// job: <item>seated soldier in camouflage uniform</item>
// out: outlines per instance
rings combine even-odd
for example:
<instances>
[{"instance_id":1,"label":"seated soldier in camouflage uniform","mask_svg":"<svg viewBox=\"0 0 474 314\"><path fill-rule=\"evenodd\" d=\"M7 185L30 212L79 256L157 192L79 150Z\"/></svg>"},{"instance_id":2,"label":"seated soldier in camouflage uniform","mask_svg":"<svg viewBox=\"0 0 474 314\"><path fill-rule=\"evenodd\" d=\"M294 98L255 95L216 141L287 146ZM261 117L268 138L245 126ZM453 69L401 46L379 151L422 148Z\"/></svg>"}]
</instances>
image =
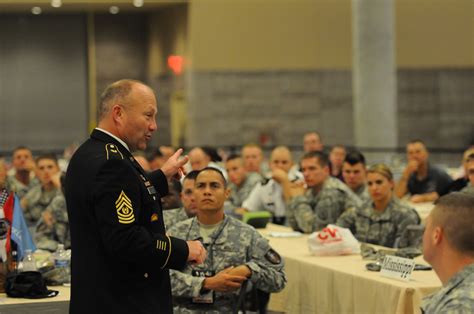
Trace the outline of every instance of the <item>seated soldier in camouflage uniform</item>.
<instances>
[{"instance_id":1,"label":"seated soldier in camouflage uniform","mask_svg":"<svg viewBox=\"0 0 474 314\"><path fill-rule=\"evenodd\" d=\"M324 150L324 146L322 141L321 134L318 133L320 132L312 131L304 134L303 141L303 149L305 153L311 152L314 151L318 151L322 152Z\"/></svg>"},{"instance_id":2,"label":"seated soldier in camouflage uniform","mask_svg":"<svg viewBox=\"0 0 474 314\"><path fill-rule=\"evenodd\" d=\"M350 229L356 238L362 242L380 245L387 247L399 247L398 243L406 228L411 225L418 225L420 222L420 218L414 209L400 202L394 195L393 189L394 187L393 175L389 168L383 164L377 164L370 168L367 175L368 187L371 199L365 202L359 207L349 210L342 214L337 221L337 225Z\"/></svg>"},{"instance_id":3,"label":"seated soldier in camouflage uniform","mask_svg":"<svg viewBox=\"0 0 474 314\"><path fill-rule=\"evenodd\" d=\"M283 261L277 252L272 249L266 240L252 227L224 214L224 202L229 194L224 177L220 171L214 168L206 168L200 171L196 179L194 193L197 205L197 216L177 224L168 232L172 235L185 239L201 240L209 253L205 263L201 265L188 265L182 272L171 270L171 282L175 313L231 313L237 301L242 283L247 280L256 288L266 292L277 292L284 288L286 280L283 270Z\"/></svg>"},{"instance_id":4,"label":"seated soldier in camouflage uniform","mask_svg":"<svg viewBox=\"0 0 474 314\"><path fill-rule=\"evenodd\" d=\"M60 188L60 172L56 157L51 154L49 155L43 155L38 157L36 161L36 174L41 184L34 187L21 199L20 203L24 213L24 217L28 227L33 227L37 224L41 217L43 212L57 195L61 193Z\"/></svg>"},{"instance_id":5,"label":"seated soldier in camouflage uniform","mask_svg":"<svg viewBox=\"0 0 474 314\"><path fill-rule=\"evenodd\" d=\"M183 187L180 195L182 207L177 208L163 211L164 221L167 230L179 222L186 220L196 215L196 204L193 192L194 192L194 187L195 179L199 171L192 171L187 174L183 180Z\"/></svg>"},{"instance_id":6,"label":"seated soldier in camouflage uniform","mask_svg":"<svg viewBox=\"0 0 474 314\"><path fill-rule=\"evenodd\" d=\"M264 160L264 156L262 148L258 145L254 143L250 143L243 146L241 150L241 154L245 170L248 172L254 172L263 175L267 173L269 169L267 164Z\"/></svg>"},{"instance_id":7,"label":"seated soldier in camouflage uniform","mask_svg":"<svg viewBox=\"0 0 474 314\"><path fill-rule=\"evenodd\" d=\"M474 313L474 199L474 195L456 192L440 197L426 220L426 226L423 238L423 257L431 265L443 284L441 289L424 300L422 307L423 313Z\"/></svg>"},{"instance_id":8,"label":"seated soldier in camouflage uniform","mask_svg":"<svg viewBox=\"0 0 474 314\"><path fill-rule=\"evenodd\" d=\"M241 207L243 202L250 194L255 185L262 181L262 176L256 172L247 172L244 166L242 157L238 155L232 155L227 158L227 160L225 164L229 179L229 182L228 186L230 190L230 195L225 204L225 212L229 214L241 214L242 212Z\"/></svg>"},{"instance_id":9,"label":"seated soldier in camouflage uniform","mask_svg":"<svg viewBox=\"0 0 474 314\"><path fill-rule=\"evenodd\" d=\"M13 151L12 160L12 164L15 171L15 174L7 177L6 181L6 185L10 191L15 192L20 199L26 195L26 193L34 187L39 185L39 180L35 177L31 177L35 169L35 163L30 149L23 146L19 146Z\"/></svg>"},{"instance_id":10,"label":"seated soldier in camouflage uniform","mask_svg":"<svg viewBox=\"0 0 474 314\"><path fill-rule=\"evenodd\" d=\"M65 198L64 195L64 191L65 175L61 175L60 182L61 191L53 198L51 202L44 211L41 218L36 227L36 231L34 236L36 245L38 249L48 250L52 252L56 251L58 244L63 244L66 249L70 248L70 239L69 224Z\"/></svg>"},{"instance_id":11,"label":"seated soldier in camouflage uniform","mask_svg":"<svg viewBox=\"0 0 474 314\"><path fill-rule=\"evenodd\" d=\"M221 171L226 179L228 178L227 173L223 167L221 163L222 159L218 152L215 148L208 146L204 146L200 147L195 147L191 149L188 155L189 157L189 164L192 170L200 170L206 167L213 167Z\"/></svg>"},{"instance_id":12,"label":"seated soldier in camouflage uniform","mask_svg":"<svg viewBox=\"0 0 474 314\"><path fill-rule=\"evenodd\" d=\"M342 170L343 164L347 153L345 147L341 145L336 145L331 148L329 155L330 171L330 175L342 181L343 181Z\"/></svg>"},{"instance_id":13,"label":"seated soldier in camouflage uniform","mask_svg":"<svg viewBox=\"0 0 474 314\"><path fill-rule=\"evenodd\" d=\"M304 155L301 161L301 166L307 188L302 183L295 183L287 182L282 184L287 205L287 216L289 224L292 228L306 233L310 233L321 229L331 223L335 223L341 214L346 210L360 205L360 201L356 195L343 183L339 180L329 176L328 158L326 154L322 152L309 152Z\"/></svg>"},{"instance_id":14,"label":"seated soldier in camouflage uniform","mask_svg":"<svg viewBox=\"0 0 474 314\"><path fill-rule=\"evenodd\" d=\"M359 198L363 202L370 200L370 198L367 186L367 172L365 158L363 154L358 151L350 151L346 156L343 164L342 171L343 178L345 183Z\"/></svg>"}]
</instances>

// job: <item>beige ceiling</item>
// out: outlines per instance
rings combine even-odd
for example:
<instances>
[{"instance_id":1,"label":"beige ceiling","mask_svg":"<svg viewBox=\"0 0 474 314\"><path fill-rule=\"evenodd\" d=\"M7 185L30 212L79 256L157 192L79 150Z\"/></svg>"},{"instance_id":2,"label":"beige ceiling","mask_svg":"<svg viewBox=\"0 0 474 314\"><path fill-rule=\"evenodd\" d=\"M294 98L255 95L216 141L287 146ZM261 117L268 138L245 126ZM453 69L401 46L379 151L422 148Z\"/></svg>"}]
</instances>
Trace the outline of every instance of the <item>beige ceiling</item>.
<instances>
[{"instance_id":1,"label":"beige ceiling","mask_svg":"<svg viewBox=\"0 0 474 314\"><path fill-rule=\"evenodd\" d=\"M30 14L32 7L37 6L41 8L43 13L49 14L60 13L69 13L92 12L103 13L108 12L110 6L118 6L121 12L135 12L148 11L176 4L188 3L188 0L144 0L144 6L139 8L133 7L133 0L62 0L62 6L59 8L55 8L51 6L51 0L0 0L0 13L21 13Z\"/></svg>"}]
</instances>

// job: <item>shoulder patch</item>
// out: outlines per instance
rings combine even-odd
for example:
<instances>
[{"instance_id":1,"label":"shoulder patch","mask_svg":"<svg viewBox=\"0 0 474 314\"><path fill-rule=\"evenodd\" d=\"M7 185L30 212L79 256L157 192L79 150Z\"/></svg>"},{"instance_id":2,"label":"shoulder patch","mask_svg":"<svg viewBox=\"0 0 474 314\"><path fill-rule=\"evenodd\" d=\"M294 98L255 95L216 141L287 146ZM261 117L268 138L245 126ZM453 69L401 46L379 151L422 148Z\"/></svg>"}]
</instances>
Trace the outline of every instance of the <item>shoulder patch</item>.
<instances>
[{"instance_id":1,"label":"shoulder patch","mask_svg":"<svg viewBox=\"0 0 474 314\"><path fill-rule=\"evenodd\" d=\"M105 146L107 160L112 159L125 159L117 146L118 145L116 145L112 143L107 143Z\"/></svg>"},{"instance_id":2,"label":"shoulder patch","mask_svg":"<svg viewBox=\"0 0 474 314\"><path fill-rule=\"evenodd\" d=\"M129 197L125 194L123 190L122 190L115 203L117 212L117 215L119 223L124 224L129 224L134 222L135 220L134 213L131 201Z\"/></svg>"},{"instance_id":3,"label":"shoulder patch","mask_svg":"<svg viewBox=\"0 0 474 314\"><path fill-rule=\"evenodd\" d=\"M279 254L274 250L270 248L265 255L265 258L271 263L276 265L281 263L281 258Z\"/></svg>"}]
</instances>

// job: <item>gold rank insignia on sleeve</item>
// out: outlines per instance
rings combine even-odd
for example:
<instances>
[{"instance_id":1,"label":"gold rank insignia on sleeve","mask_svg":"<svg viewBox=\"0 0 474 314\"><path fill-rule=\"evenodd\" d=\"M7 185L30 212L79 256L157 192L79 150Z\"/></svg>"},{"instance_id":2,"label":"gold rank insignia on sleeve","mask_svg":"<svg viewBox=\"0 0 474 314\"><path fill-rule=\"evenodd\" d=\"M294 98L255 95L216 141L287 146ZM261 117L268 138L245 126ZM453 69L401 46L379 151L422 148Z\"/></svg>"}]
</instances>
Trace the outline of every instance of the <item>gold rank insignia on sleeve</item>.
<instances>
[{"instance_id":1,"label":"gold rank insignia on sleeve","mask_svg":"<svg viewBox=\"0 0 474 314\"><path fill-rule=\"evenodd\" d=\"M117 215L119 223L124 224L129 224L134 222L135 220L132 204L130 198L125 194L123 190L122 190L120 194L115 203L117 212Z\"/></svg>"},{"instance_id":2,"label":"gold rank insignia on sleeve","mask_svg":"<svg viewBox=\"0 0 474 314\"><path fill-rule=\"evenodd\" d=\"M157 241L156 245L158 250L166 251L167 243L166 241L161 240L157 240Z\"/></svg>"},{"instance_id":3,"label":"gold rank insignia on sleeve","mask_svg":"<svg viewBox=\"0 0 474 314\"><path fill-rule=\"evenodd\" d=\"M117 145L110 143L109 143L105 145L105 148L107 156L106 155L107 159L108 160L112 158L119 159L123 159L123 155L122 154L118 148Z\"/></svg>"}]
</instances>

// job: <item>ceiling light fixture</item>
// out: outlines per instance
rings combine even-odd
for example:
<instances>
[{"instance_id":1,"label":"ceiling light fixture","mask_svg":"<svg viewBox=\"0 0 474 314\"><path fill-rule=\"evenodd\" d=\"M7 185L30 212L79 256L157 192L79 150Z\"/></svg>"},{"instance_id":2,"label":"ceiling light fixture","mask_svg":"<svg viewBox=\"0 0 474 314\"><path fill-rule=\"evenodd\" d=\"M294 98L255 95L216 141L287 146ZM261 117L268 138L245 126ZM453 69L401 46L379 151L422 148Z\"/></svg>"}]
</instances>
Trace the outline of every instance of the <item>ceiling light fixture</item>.
<instances>
[{"instance_id":1,"label":"ceiling light fixture","mask_svg":"<svg viewBox=\"0 0 474 314\"><path fill-rule=\"evenodd\" d=\"M51 6L55 8L58 8L62 6L62 0L51 0Z\"/></svg>"},{"instance_id":2,"label":"ceiling light fixture","mask_svg":"<svg viewBox=\"0 0 474 314\"><path fill-rule=\"evenodd\" d=\"M31 9L32 14L37 15L41 14L42 13L42 9L40 7L36 6Z\"/></svg>"},{"instance_id":3,"label":"ceiling light fixture","mask_svg":"<svg viewBox=\"0 0 474 314\"><path fill-rule=\"evenodd\" d=\"M109 11L110 13L116 15L114 14L118 14L120 10L119 7L115 6L111 6L109 9Z\"/></svg>"},{"instance_id":4,"label":"ceiling light fixture","mask_svg":"<svg viewBox=\"0 0 474 314\"><path fill-rule=\"evenodd\" d=\"M142 7L144 4L144 0L133 0L133 5L136 7Z\"/></svg>"}]
</instances>

